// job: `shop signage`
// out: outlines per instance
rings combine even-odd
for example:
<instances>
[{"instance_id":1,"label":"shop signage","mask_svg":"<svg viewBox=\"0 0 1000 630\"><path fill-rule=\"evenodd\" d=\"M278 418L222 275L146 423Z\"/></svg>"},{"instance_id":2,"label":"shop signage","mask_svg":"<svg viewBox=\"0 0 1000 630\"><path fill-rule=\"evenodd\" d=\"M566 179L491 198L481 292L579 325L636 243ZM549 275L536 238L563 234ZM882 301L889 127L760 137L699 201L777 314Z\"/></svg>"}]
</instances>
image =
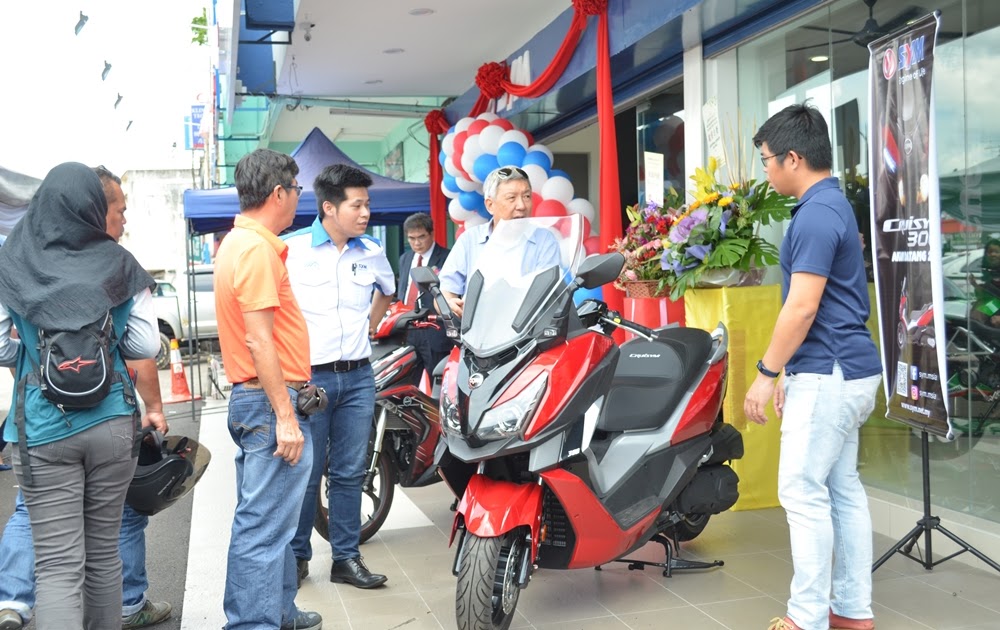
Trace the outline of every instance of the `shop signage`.
<instances>
[{"instance_id":1,"label":"shop signage","mask_svg":"<svg viewBox=\"0 0 1000 630\"><path fill-rule=\"evenodd\" d=\"M869 161L871 177L870 193L878 318L880 327L883 373L888 417L943 437L953 437L948 411L941 255L941 214L937 167L932 72L939 15L935 13L910 24L904 29L870 44L870 106Z\"/></svg>"}]
</instances>

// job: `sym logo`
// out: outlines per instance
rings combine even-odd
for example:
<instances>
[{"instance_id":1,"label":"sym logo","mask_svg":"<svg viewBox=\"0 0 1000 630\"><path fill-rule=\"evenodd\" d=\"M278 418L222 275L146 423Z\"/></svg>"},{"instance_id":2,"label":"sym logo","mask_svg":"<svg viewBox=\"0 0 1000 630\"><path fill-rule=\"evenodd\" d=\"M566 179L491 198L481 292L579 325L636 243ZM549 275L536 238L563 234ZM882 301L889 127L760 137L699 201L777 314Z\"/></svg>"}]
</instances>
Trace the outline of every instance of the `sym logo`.
<instances>
[{"instance_id":1,"label":"sym logo","mask_svg":"<svg viewBox=\"0 0 1000 630\"><path fill-rule=\"evenodd\" d=\"M629 358L643 359L646 358L660 358L661 356L660 354L642 353L629 353Z\"/></svg>"},{"instance_id":2,"label":"sym logo","mask_svg":"<svg viewBox=\"0 0 1000 630\"><path fill-rule=\"evenodd\" d=\"M469 386L473 389L477 388L482 385L484 381L484 376L480 373L472 373L469 378Z\"/></svg>"},{"instance_id":3,"label":"sym logo","mask_svg":"<svg viewBox=\"0 0 1000 630\"><path fill-rule=\"evenodd\" d=\"M897 56L893 48L888 48L883 55L882 68L883 74L886 80L890 80L895 74L897 67Z\"/></svg>"}]
</instances>

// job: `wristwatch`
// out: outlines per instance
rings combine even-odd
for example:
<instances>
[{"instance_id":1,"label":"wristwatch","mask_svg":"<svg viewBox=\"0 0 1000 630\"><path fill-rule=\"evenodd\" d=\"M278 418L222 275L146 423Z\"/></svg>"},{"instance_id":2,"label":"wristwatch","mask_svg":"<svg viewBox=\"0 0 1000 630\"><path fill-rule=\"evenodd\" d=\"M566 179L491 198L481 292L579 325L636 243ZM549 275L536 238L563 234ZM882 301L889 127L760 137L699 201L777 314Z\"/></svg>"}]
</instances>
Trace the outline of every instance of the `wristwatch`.
<instances>
[{"instance_id":1,"label":"wristwatch","mask_svg":"<svg viewBox=\"0 0 1000 630\"><path fill-rule=\"evenodd\" d=\"M763 365L762 359L757 361L756 367L759 372L765 376L772 378L776 378L779 376L779 372L776 372L768 369Z\"/></svg>"}]
</instances>

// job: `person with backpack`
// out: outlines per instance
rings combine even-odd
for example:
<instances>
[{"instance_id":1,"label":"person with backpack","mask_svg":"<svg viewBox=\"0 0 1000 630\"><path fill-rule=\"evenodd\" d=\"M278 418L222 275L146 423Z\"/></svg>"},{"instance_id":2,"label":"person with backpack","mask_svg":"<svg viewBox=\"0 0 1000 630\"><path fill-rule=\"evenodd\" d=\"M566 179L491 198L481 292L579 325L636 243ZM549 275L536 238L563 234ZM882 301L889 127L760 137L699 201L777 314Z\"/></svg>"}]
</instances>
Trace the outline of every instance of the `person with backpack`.
<instances>
[{"instance_id":1,"label":"person with backpack","mask_svg":"<svg viewBox=\"0 0 1000 630\"><path fill-rule=\"evenodd\" d=\"M16 385L4 436L13 446L12 458L32 526L37 584L36 629L43 630L74 628L101 630L121 628L122 579L118 540L125 495L135 469L139 420L134 388L124 360L154 358L160 346L150 290L155 283L136 260L106 232L108 202L98 176L83 164L67 163L54 167L43 181L25 213L0 252L0 366L14 367ZM20 341L11 338L12 324L18 330Z\"/></svg>"},{"instance_id":2,"label":"person with backpack","mask_svg":"<svg viewBox=\"0 0 1000 630\"><path fill-rule=\"evenodd\" d=\"M18 491L14 511L3 530L0 540L0 596L0 630L20 630L30 622L35 601L34 551L29 518L22 494ZM145 558L146 549L145 530L149 522L148 516L138 513L127 504L124 509L119 536L119 549L122 560L122 628L132 630L157 624L169 618L173 609L169 602L147 599L148 582ZM127 361L129 368L136 372L136 389L144 404L143 427L149 426L166 435L170 429L164 415L155 359ZM107 202L106 231L117 242L124 234L127 206L120 178L101 165L92 169L101 181Z\"/></svg>"}]
</instances>

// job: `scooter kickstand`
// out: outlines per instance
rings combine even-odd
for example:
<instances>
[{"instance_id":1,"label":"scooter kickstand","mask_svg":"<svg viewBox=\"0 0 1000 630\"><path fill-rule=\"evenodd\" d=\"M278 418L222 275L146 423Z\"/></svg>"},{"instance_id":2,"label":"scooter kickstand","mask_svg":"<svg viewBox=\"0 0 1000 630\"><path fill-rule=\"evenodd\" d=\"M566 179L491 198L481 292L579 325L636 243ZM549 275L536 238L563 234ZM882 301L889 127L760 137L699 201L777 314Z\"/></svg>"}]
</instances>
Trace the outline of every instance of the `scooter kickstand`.
<instances>
[{"instance_id":1,"label":"scooter kickstand","mask_svg":"<svg viewBox=\"0 0 1000 630\"><path fill-rule=\"evenodd\" d=\"M692 570L700 570L724 566L724 561L719 560L708 562L688 560L679 557L679 544L676 539L672 540L661 534L658 534L651 539L663 545L665 551L666 559L665 563L656 565L664 568L663 577L672 577L673 571Z\"/></svg>"}]
</instances>

